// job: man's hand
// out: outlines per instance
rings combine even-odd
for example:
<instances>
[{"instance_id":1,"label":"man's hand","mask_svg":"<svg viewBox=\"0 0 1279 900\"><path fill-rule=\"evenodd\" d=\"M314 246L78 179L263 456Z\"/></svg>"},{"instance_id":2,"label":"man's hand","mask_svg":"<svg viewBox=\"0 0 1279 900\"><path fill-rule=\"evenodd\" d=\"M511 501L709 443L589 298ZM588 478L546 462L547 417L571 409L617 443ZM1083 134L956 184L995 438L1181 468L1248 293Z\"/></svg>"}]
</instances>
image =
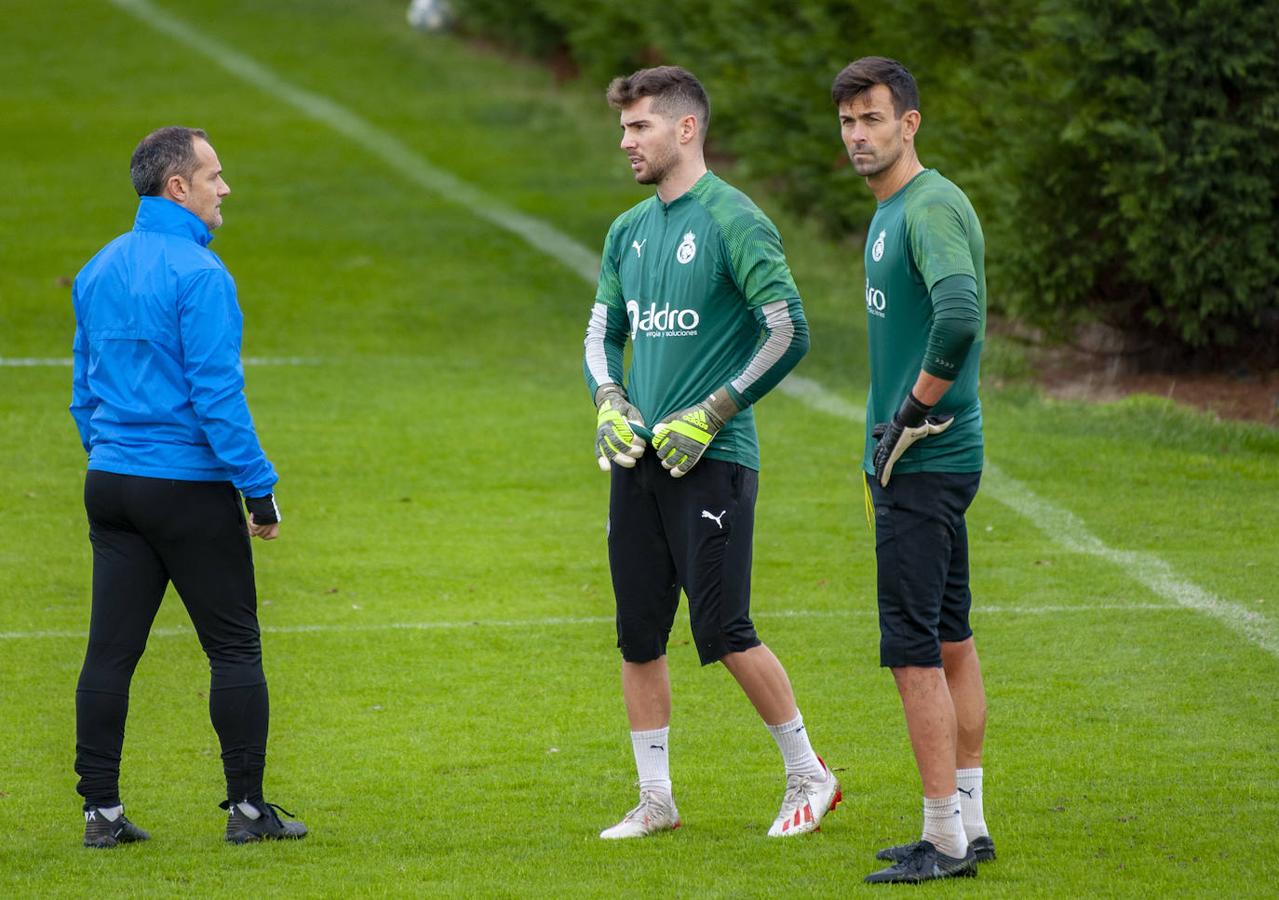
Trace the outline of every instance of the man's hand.
<instances>
[{"instance_id":1,"label":"man's hand","mask_svg":"<svg viewBox=\"0 0 1279 900\"><path fill-rule=\"evenodd\" d=\"M873 428L872 436L878 440L873 456L874 472L882 487L886 487L890 479L893 467L898 460L914 442L924 437L940 433L947 429L953 421L954 416L936 417L927 415L933 407L922 403L910 392L888 424L880 423Z\"/></svg>"},{"instance_id":2,"label":"man's hand","mask_svg":"<svg viewBox=\"0 0 1279 900\"><path fill-rule=\"evenodd\" d=\"M263 497L253 498L245 497L244 501L249 513L248 520L248 529L251 537L256 537L266 540L272 540L278 537L279 526L282 516L272 494Z\"/></svg>"},{"instance_id":3,"label":"man's hand","mask_svg":"<svg viewBox=\"0 0 1279 900\"><path fill-rule=\"evenodd\" d=\"M596 391L597 417L597 430L595 440L595 449L597 462L601 470L608 472L612 463L627 468L634 467L637 459L643 455L646 447L644 439L635 433L634 425L644 426L642 416L636 408L630 404L622 387L615 384L605 384Z\"/></svg>"},{"instance_id":4,"label":"man's hand","mask_svg":"<svg viewBox=\"0 0 1279 900\"><path fill-rule=\"evenodd\" d=\"M662 464L675 479L681 477L694 467L725 422L739 410L726 390L721 388L706 399L691 407L672 414L661 420L653 431L652 444Z\"/></svg>"}]
</instances>

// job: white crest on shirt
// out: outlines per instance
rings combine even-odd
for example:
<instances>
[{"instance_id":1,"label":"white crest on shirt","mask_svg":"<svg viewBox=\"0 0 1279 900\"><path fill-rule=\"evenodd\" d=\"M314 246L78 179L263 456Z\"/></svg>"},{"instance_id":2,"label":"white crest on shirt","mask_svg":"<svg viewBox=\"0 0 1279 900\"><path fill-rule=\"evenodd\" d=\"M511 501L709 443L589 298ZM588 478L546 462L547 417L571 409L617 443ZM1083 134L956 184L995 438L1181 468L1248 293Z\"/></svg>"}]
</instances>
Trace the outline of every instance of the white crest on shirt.
<instances>
[{"instance_id":1,"label":"white crest on shirt","mask_svg":"<svg viewBox=\"0 0 1279 900\"><path fill-rule=\"evenodd\" d=\"M872 257L873 261L878 262L882 259L885 248L886 231L881 230L872 247Z\"/></svg>"},{"instance_id":2,"label":"white crest on shirt","mask_svg":"<svg viewBox=\"0 0 1279 900\"><path fill-rule=\"evenodd\" d=\"M686 264L692 261L696 254L697 250L695 242L695 233L690 231L683 236L683 240L677 248L676 255L677 261L681 264Z\"/></svg>"}]
</instances>

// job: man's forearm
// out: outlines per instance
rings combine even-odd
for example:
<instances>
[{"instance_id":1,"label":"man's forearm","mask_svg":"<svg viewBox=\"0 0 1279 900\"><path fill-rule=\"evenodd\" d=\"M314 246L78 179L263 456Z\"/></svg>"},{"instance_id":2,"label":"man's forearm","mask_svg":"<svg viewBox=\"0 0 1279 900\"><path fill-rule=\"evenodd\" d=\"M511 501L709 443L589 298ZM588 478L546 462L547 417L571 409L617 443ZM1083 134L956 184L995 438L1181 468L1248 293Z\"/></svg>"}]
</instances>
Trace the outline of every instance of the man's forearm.
<instances>
[{"instance_id":1,"label":"man's forearm","mask_svg":"<svg viewBox=\"0 0 1279 900\"><path fill-rule=\"evenodd\" d=\"M935 406L943 397L953 383L951 380L945 380L921 370L912 391L915 398L921 403L930 407Z\"/></svg>"}]
</instances>

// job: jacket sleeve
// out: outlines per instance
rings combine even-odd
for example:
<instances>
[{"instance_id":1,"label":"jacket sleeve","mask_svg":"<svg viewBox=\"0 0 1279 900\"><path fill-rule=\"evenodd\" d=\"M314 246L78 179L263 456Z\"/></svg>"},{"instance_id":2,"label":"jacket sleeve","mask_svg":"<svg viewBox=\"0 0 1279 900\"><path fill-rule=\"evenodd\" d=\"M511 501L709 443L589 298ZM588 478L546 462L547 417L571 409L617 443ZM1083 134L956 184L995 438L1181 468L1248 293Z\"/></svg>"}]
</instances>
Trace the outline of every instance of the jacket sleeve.
<instances>
[{"instance_id":1,"label":"jacket sleeve","mask_svg":"<svg viewBox=\"0 0 1279 900\"><path fill-rule=\"evenodd\" d=\"M981 320L976 281L969 275L957 274L945 277L933 285L930 295L934 310L934 314L922 367L925 372L941 379L953 381L957 376L973 344L979 336Z\"/></svg>"},{"instance_id":2,"label":"jacket sleeve","mask_svg":"<svg viewBox=\"0 0 1279 900\"><path fill-rule=\"evenodd\" d=\"M270 493L279 478L260 446L244 393L244 377L240 356L242 321L233 280L225 270L209 268L198 271L183 283L179 297L179 322L184 370L194 411L213 452L231 472L233 485L246 497L259 497Z\"/></svg>"},{"instance_id":3,"label":"jacket sleeve","mask_svg":"<svg viewBox=\"0 0 1279 900\"><path fill-rule=\"evenodd\" d=\"M801 301L786 259L780 236L772 222L760 211L751 206L724 228L722 234L733 278L760 328L760 339L751 357L726 385L740 409L753 405L784 378L809 350L809 332Z\"/></svg>"},{"instance_id":4,"label":"jacket sleeve","mask_svg":"<svg viewBox=\"0 0 1279 900\"><path fill-rule=\"evenodd\" d=\"M90 423L92 415L99 404L99 399L92 394L88 382L88 342L83 330L79 324L77 314L77 323L73 343L73 384L70 411L79 433L82 445L86 453L90 452ZM73 306L76 302L78 293L73 286Z\"/></svg>"},{"instance_id":5,"label":"jacket sleeve","mask_svg":"<svg viewBox=\"0 0 1279 900\"><path fill-rule=\"evenodd\" d=\"M623 358L625 342L628 334L628 320L623 310L597 302L593 306L586 333L584 370L587 386L592 398L600 385L608 383L623 385Z\"/></svg>"},{"instance_id":6,"label":"jacket sleeve","mask_svg":"<svg viewBox=\"0 0 1279 900\"><path fill-rule=\"evenodd\" d=\"M755 352L742 370L728 383L739 408L744 408L753 404L779 383L798 363L809 350L809 333L801 302L797 297L786 301L779 300L754 307L752 311L761 329L761 338Z\"/></svg>"},{"instance_id":7,"label":"jacket sleeve","mask_svg":"<svg viewBox=\"0 0 1279 900\"><path fill-rule=\"evenodd\" d=\"M588 324L584 344L585 349L584 372L587 386L593 399L599 386L606 383L623 384L623 370L624 348L630 329L629 320L624 306L616 256L611 252L614 232L611 228L605 246L597 288L596 298Z\"/></svg>"}]
</instances>

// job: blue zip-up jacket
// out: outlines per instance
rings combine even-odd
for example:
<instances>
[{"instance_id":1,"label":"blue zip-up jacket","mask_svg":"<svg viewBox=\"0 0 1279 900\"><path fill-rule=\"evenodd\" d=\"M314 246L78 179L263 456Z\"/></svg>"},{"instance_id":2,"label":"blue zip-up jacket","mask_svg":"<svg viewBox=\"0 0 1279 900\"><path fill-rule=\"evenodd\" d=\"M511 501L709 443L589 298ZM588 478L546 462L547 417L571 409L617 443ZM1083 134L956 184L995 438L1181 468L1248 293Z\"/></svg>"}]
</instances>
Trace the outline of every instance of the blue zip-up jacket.
<instances>
[{"instance_id":1,"label":"blue zip-up jacket","mask_svg":"<svg viewBox=\"0 0 1279 900\"><path fill-rule=\"evenodd\" d=\"M72 289L75 318L73 395L70 409L89 457L87 468L121 474L194 481L229 481L248 498L271 494L278 476L259 444L243 390L244 380L240 356L243 317L237 303L235 283L219 257L206 247L214 235L197 216L175 203L160 197L142 197L133 230L117 238L95 255L77 275Z\"/></svg>"}]
</instances>

